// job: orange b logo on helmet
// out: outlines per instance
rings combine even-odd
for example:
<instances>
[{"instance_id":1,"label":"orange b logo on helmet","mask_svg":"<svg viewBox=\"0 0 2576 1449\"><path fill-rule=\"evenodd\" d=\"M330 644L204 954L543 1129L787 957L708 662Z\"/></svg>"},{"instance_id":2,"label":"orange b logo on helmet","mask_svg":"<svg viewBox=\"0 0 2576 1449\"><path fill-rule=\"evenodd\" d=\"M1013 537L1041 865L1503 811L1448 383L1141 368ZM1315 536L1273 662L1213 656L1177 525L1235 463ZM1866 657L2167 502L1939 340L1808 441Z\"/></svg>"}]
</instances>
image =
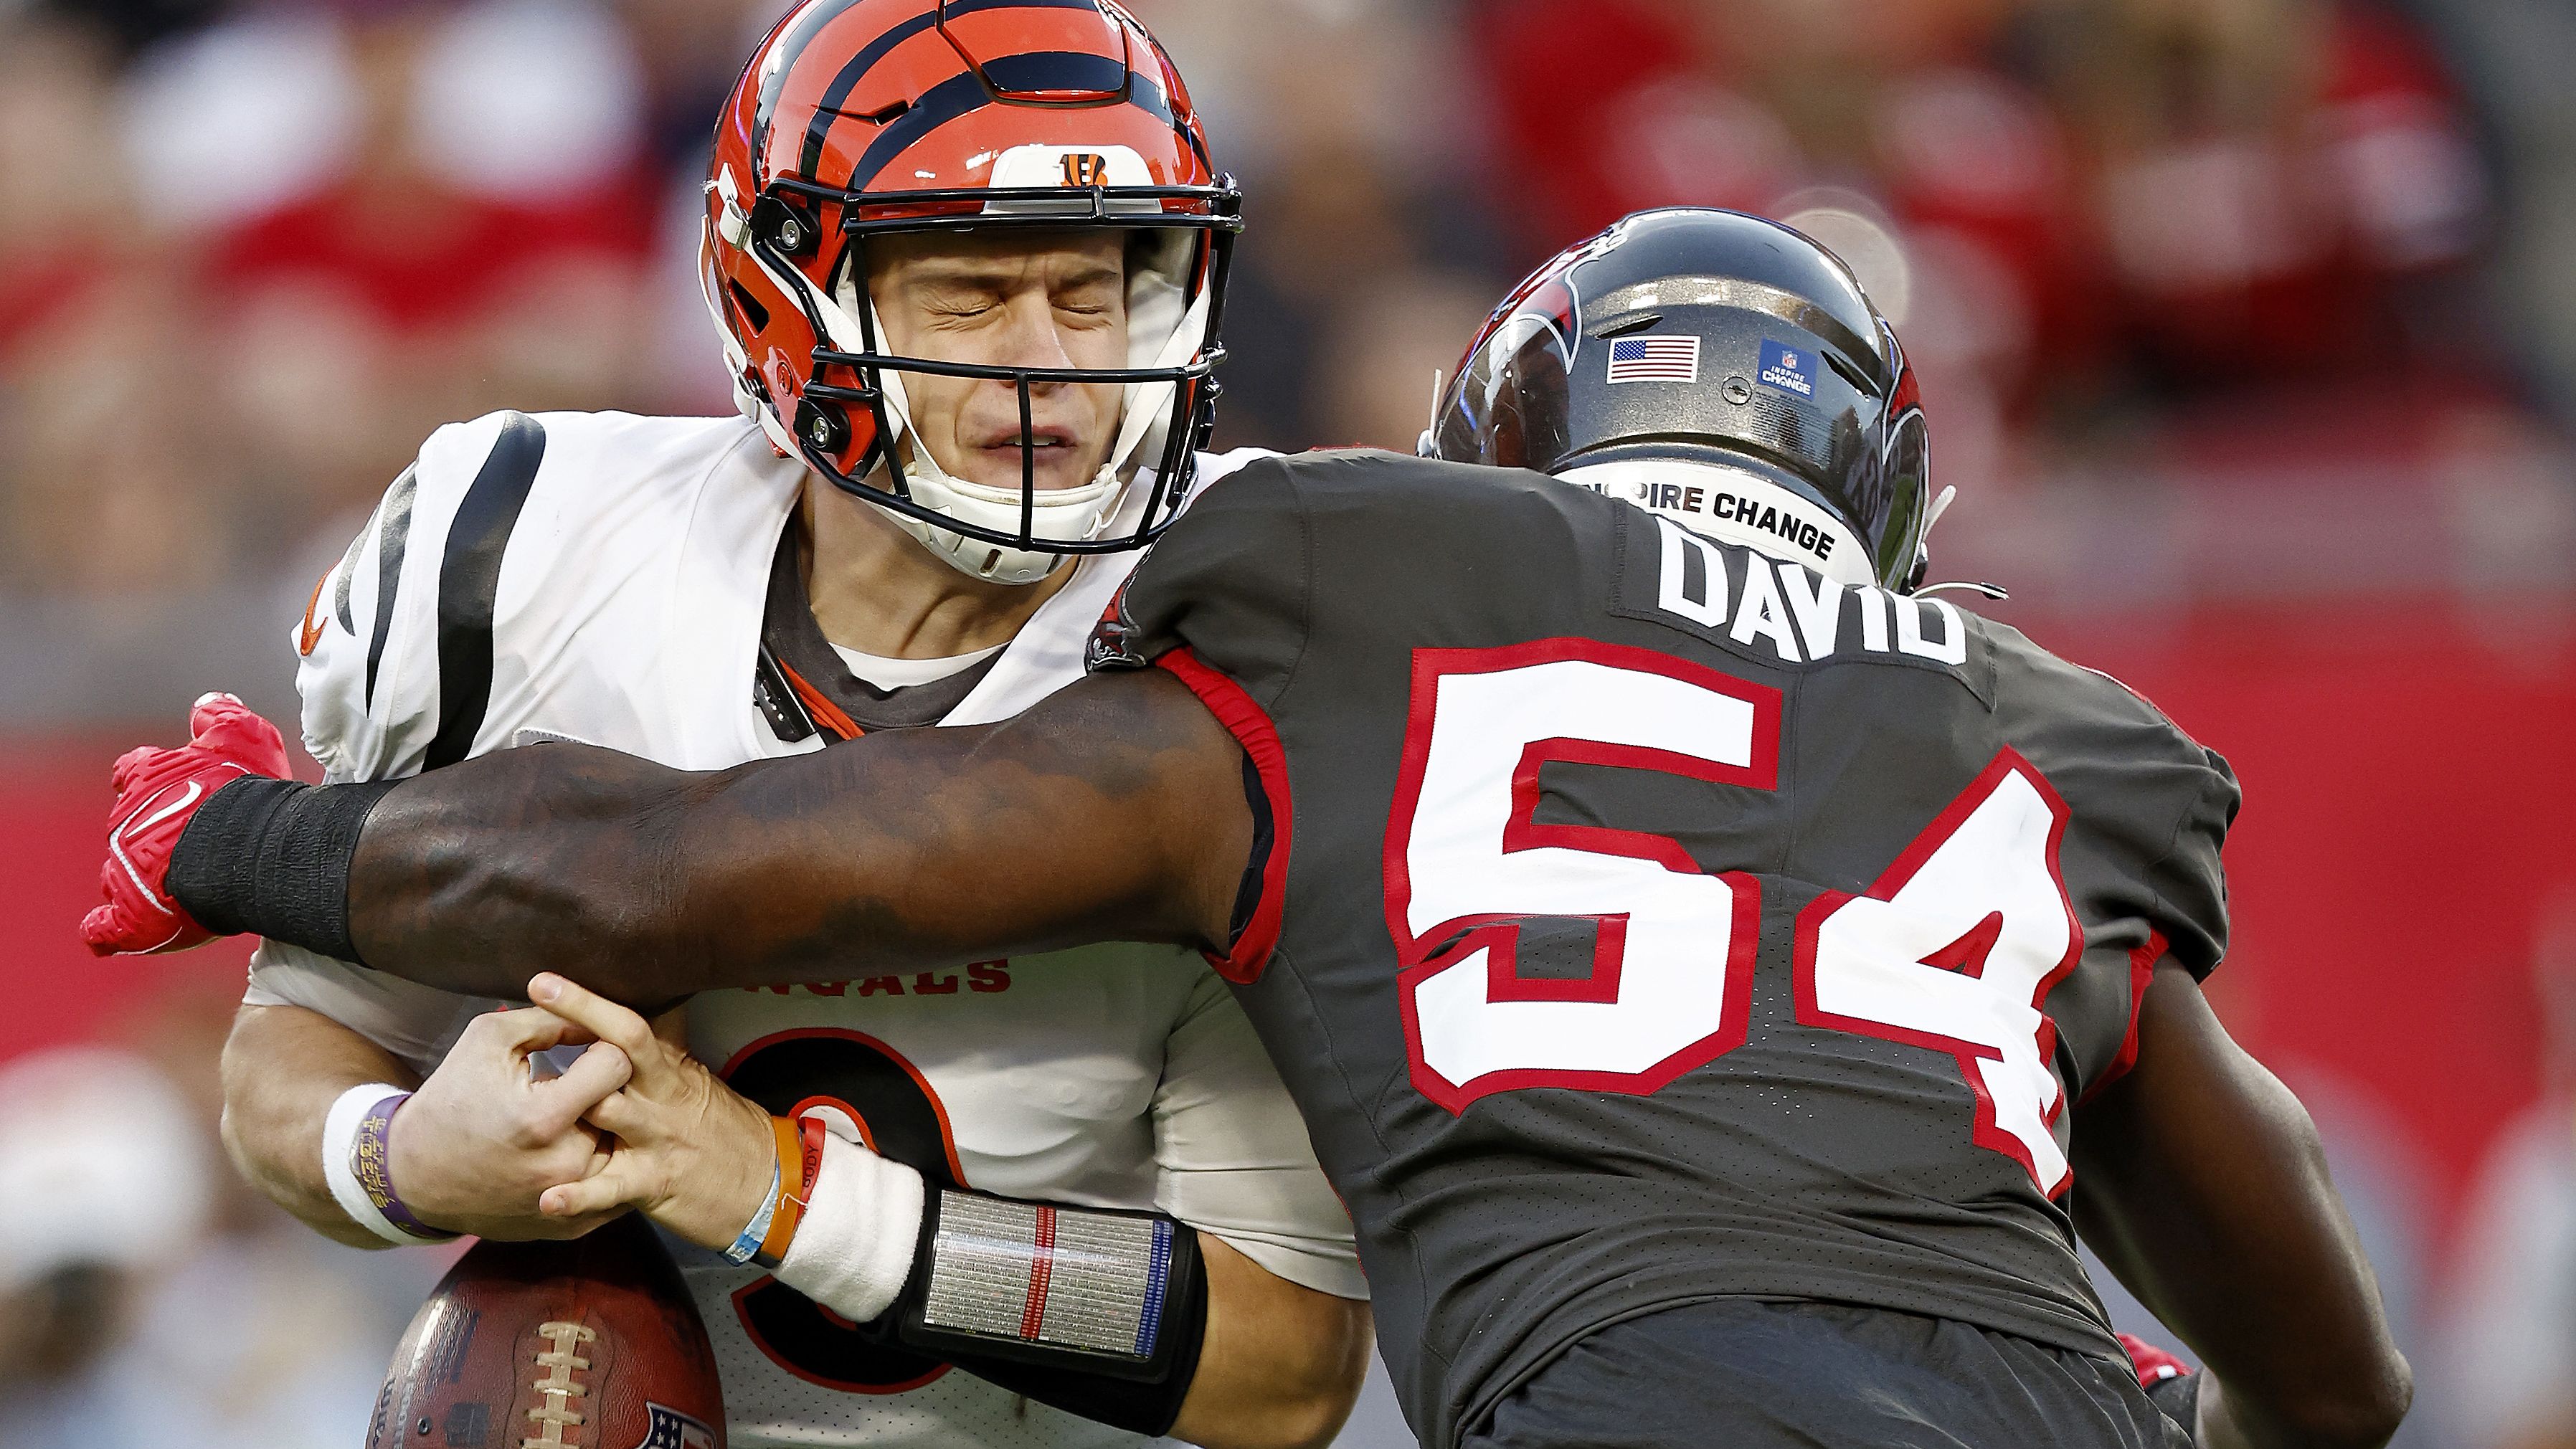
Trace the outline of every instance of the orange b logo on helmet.
<instances>
[{"instance_id":1,"label":"orange b logo on helmet","mask_svg":"<svg viewBox=\"0 0 2576 1449\"><path fill-rule=\"evenodd\" d=\"M1067 153L1062 158L1064 185L1068 187L1090 187L1104 184L1106 175L1106 157L1096 153Z\"/></svg>"}]
</instances>

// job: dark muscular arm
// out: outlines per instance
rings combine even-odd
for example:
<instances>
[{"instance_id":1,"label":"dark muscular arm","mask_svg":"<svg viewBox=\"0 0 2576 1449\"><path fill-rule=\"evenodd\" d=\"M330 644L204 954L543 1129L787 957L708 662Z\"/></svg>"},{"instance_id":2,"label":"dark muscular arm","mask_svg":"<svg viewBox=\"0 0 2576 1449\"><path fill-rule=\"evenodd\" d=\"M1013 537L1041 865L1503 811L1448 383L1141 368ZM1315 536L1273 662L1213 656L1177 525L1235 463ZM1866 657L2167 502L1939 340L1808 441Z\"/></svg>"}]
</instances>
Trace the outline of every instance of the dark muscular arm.
<instances>
[{"instance_id":1,"label":"dark muscular arm","mask_svg":"<svg viewBox=\"0 0 2576 1449\"><path fill-rule=\"evenodd\" d=\"M2189 972L2169 959L2158 967L2142 1004L2137 1066L2083 1107L2076 1125L2075 1219L2084 1238L2140 1300L2199 1353L2212 1375L2201 1391L2202 1442L2211 1449L2374 1449L2394 1434L2411 1398L2410 1370L2391 1340L2374 1276L2328 1175L2313 1124L2294 1096L2227 1036Z\"/></svg>"},{"instance_id":2,"label":"dark muscular arm","mask_svg":"<svg viewBox=\"0 0 2576 1449\"><path fill-rule=\"evenodd\" d=\"M1223 948L1253 833L1241 748L1187 688L1159 668L1088 678L1004 724L880 733L816 753L708 774L678 772L606 750L555 743L494 753L403 782L372 810L356 849L348 887L349 931L366 965L457 992L514 996L534 972L550 969L626 1002L658 1002L707 989L920 969L1115 938Z\"/></svg>"}]
</instances>

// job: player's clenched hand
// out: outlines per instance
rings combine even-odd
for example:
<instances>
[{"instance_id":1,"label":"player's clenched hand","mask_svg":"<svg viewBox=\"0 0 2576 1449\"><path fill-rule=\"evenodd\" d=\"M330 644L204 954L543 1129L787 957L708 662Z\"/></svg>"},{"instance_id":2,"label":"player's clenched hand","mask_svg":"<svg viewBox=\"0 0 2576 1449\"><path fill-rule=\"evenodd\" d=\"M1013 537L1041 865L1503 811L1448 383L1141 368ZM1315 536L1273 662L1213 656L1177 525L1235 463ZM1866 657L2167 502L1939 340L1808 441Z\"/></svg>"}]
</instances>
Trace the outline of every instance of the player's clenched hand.
<instances>
[{"instance_id":1,"label":"player's clenched hand","mask_svg":"<svg viewBox=\"0 0 2576 1449\"><path fill-rule=\"evenodd\" d=\"M89 912L81 924L82 937L93 953L104 956L183 950L213 938L171 898L164 880L173 850L196 811L213 793L245 775L284 778L291 774L282 737L274 726L228 694L208 694L197 700L190 714L192 740L180 748L140 747L117 759L110 778L115 795L101 880L105 903Z\"/></svg>"},{"instance_id":2,"label":"player's clenched hand","mask_svg":"<svg viewBox=\"0 0 2576 1449\"><path fill-rule=\"evenodd\" d=\"M736 1093L678 1046L655 1035L643 1016L548 972L530 981L529 999L626 1053L634 1065L630 1079L591 1109L587 1120L614 1139L608 1163L597 1171L545 1192L541 1207L550 1215L585 1218L628 1205L640 1207L659 1224L690 1240L719 1250L733 1243L768 1194L776 1164L776 1143L768 1112Z\"/></svg>"},{"instance_id":3,"label":"player's clenched hand","mask_svg":"<svg viewBox=\"0 0 2576 1449\"><path fill-rule=\"evenodd\" d=\"M590 1035L544 1009L487 1012L471 1021L454 1047L392 1121L387 1168L406 1206L429 1226L482 1237L519 1240L579 1237L614 1212L567 1216L540 1212L538 1197L550 1187L589 1176L607 1165L607 1147L582 1116L628 1080L630 1063L616 1045L592 1042L560 1076L540 1076L533 1055L559 1045L591 1041Z\"/></svg>"}]
</instances>

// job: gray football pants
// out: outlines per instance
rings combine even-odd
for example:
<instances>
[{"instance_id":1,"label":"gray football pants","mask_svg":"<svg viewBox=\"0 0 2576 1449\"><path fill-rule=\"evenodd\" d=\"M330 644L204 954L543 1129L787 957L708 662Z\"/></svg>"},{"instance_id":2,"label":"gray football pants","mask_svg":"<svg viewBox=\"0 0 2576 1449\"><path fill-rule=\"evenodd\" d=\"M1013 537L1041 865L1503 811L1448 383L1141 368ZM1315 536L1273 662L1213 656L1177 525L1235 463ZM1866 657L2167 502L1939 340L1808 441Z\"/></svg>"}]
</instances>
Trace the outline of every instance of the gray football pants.
<instances>
[{"instance_id":1,"label":"gray football pants","mask_svg":"<svg viewBox=\"0 0 2576 1449\"><path fill-rule=\"evenodd\" d=\"M1461 1441L1460 1449L2037 1449L2192 1449L2189 1435L2148 1401L2127 1365L1944 1319L1846 1305L1721 1299L1661 1311L1605 1327L1579 1340L1501 1400Z\"/></svg>"}]
</instances>

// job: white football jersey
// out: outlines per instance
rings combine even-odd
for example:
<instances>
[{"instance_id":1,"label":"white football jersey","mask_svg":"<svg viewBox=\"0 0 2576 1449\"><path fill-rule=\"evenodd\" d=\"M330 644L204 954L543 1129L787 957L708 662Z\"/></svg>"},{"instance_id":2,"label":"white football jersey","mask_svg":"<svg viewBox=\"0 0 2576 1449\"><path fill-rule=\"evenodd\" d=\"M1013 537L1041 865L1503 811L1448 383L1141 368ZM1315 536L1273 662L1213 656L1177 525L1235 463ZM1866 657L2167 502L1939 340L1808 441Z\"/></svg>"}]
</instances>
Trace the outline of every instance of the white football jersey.
<instances>
[{"instance_id":1,"label":"white football jersey","mask_svg":"<svg viewBox=\"0 0 2576 1449\"><path fill-rule=\"evenodd\" d=\"M1093 555L1001 652L948 680L882 692L849 675L813 623L787 528L805 473L745 421L596 414L501 414L439 430L320 586L297 633L305 742L334 780L391 778L513 745L570 738L697 770L813 750L852 729L1004 719L1080 677L1087 636L1136 555ZM702 994L686 1007L691 1050L775 1113L820 1108L839 1129L933 1175L1002 1195L1165 1212L1224 1239L1282 1278L1351 1299L1366 1297L1347 1219L1316 1164L1301 1121L1234 999L1194 952L1121 943L926 972ZM759 1272L671 1239L717 1349L734 1445L1085 1446L1144 1442L935 1364L863 1343L849 1327ZM327 1013L427 1072L475 1014L510 1003L461 998L271 942L255 958L248 1000ZM1243 456L1201 456L1203 479L1229 472Z\"/></svg>"}]
</instances>

